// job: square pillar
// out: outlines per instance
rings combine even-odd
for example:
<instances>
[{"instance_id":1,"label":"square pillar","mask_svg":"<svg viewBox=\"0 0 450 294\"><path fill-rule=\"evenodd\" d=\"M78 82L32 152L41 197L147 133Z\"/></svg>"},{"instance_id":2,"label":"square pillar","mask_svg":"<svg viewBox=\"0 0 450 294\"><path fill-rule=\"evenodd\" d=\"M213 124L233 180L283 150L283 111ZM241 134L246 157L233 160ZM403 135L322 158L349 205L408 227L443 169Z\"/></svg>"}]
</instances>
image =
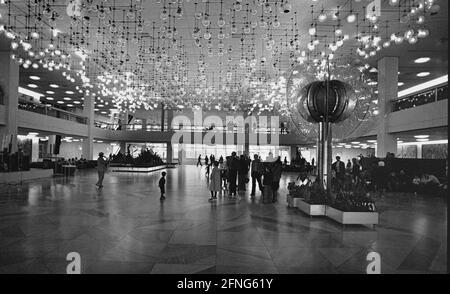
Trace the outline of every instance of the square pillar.
<instances>
[{"instance_id":1,"label":"square pillar","mask_svg":"<svg viewBox=\"0 0 450 294\"><path fill-rule=\"evenodd\" d=\"M7 137L5 148L10 148L11 154L18 151L17 141L18 129L17 119L18 111L18 99L19 95L18 91L19 83L19 65L10 58L12 53L9 49L4 51L0 51L0 87L3 93L3 101L6 111L6 125L0 128L0 143L3 138ZM4 38L1 38L0 42L4 42ZM8 40L6 44L10 44Z\"/></svg>"},{"instance_id":2,"label":"square pillar","mask_svg":"<svg viewBox=\"0 0 450 294\"><path fill-rule=\"evenodd\" d=\"M174 119L174 111L171 109L167 111L167 131L171 131L172 129L172 123Z\"/></svg>"},{"instance_id":3,"label":"square pillar","mask_svg":"<svg viewBox=\"0 0 450 294\"><path fill-rule=\"evenodd\" d=\"M164 132L165 130L165 106L162 102L161 107L161 132Z\"/></svg>"},{"instance_id":4,"label":"square pillar","mask_svg":"<svg viewBox=\"0 0 450 294\"><path fill-rule=\"evenodd\" d=\"M395 136L389 133L389 116L392 111L392 101L398 97L398 81L399 61L398 57L384 57L378 61L378 100L379 112L377 130L377 157L381 158L385 158L388 152L389 153L397 154L397 141Z\"/></svg>"},{"instance_id":5,"label":"square pillar","mask_svg":"<svg viewBox=\"0 0 450 294\"><path fill-rule=\"evenodd\" d=\"M171 142L170 142L168 143L167 144L167 154L166 163L173 163L173 147Z\"/></svg>"},{"instance_id":6,"label":"square pillar","mask_svg":"<svg viewBox=\"0 0 450 294\"><path fill-rule=\"evenodd\" d=\"M143 131L147 131L148 123L147 119L145 118L146 119L142 119L142 129Z\"/></svg>"},{"instance_id":7,"label":"square pillar","mask_svg":"<svg viewBox=\"0 0 450 294\"><path fill-rule=\"evenodd\" d=\"M95 96L91 94L87 97L85 97L84 104L83 115L87 118L88 130L87 137L83 141L83 150L82 154L84 159L91 160L95 160L94 149L94 145L93 141L94 139L93 135L95 115Z\"/></svg>"}]
</instances>

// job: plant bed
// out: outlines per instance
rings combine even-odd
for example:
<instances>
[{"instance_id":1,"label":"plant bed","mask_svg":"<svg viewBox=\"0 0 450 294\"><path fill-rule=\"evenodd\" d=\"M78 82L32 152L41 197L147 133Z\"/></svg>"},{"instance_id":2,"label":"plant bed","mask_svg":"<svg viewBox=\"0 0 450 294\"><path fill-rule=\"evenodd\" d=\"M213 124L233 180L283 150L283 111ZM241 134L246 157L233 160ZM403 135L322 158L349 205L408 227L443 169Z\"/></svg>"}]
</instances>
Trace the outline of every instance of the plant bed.
<instances>
[{"instance_id":1,"label":"plant bed","mask_svg":"<svg viewBox=\"0 0 450 294\"><path fill-rule=\"evenodd\" d=\"M326 214L326 210L327 206L322 204L311 204L303 200L300 200L297 207L298 207L299 210L308 215L312 217L313 216L325 216Z\"/></svg>"},{"instance_id":2,"label":"plant bed","mask_svg":"<svg viewBox=\"0 0 450 294\"><path fill-rule=\"evenodd\" d=\"M330 206L328 206L326 210L326 216L331 219L343 225L370 225L374 226L379 224L379 212L348 212L339 210Z\"/></svg>"},{"instance_id":3,"label":"plant bed","mask_svg":"<svg viewBox=\"0 0 450 294\"><path fill-rule=\"evenodd\" d=\"M301 198L297 196L293 196L289 194L287 195L287 199L288 207L291 208L297 208L298 206L299 201L304 198Z\"/></svg>"},{"instance_id":4,"label":"plant bed","mask_svg":"<svg viewBox=\"0 0 450 294\"><path fill-rule=\"evenodd\" d=\"M304 198L294 198L293 202L293 206L296 208L299 208L299 204L300 205L303 200L304 202Z\"/></svg>"},{"instance_id":5,"label":"plant bed","mask_svg":"<svg viewBox=\"0 0 450 294\"><path fill-rule=\"evenodd\" d=\"M171 168L171 166L167 165L162 165L150 167L142 167L130 165L123 165L121 166L111 166L111 171L114 172L122 172L141 173L149 173L169 168Z\"/></svg>"}]
</instances>

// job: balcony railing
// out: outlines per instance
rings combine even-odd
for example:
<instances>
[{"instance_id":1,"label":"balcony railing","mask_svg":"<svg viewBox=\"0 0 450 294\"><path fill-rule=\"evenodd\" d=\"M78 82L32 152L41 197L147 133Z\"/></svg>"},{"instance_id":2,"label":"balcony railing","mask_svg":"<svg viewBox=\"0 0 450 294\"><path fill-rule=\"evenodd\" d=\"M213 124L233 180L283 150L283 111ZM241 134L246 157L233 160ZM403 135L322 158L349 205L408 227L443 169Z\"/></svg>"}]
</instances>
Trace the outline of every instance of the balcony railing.
<instances>
[{"instance_id":1,"label":"balcony railing","mask_svg":"<svg viewBox=\"0 0 450 294\"><path fill-rule=\"evenodd\" d=\"M97 121L95 123L95 127L106 130L121 131L140 131L144 130L150 132L161 132L161 125L155 124L150 124L145 127L141 124L114 124ZM241 128L235 127L223 127L207 128L200 126L191 126L183 128L181 125L177 127L169 129L166 124L165 130L174 132L181 131L195 133L214 131L224 133L236 134L237 133L242 133L245 131ZM265 128L262 127L254 129L254 133L259 134L269 134L279 132L279 134L289 134L289 130L278 128L280 129L272 128Z\"/></svg>"},{"instance_id":2,"label":"balcony railing","mask_svg":"<svg viewBox=\"0 0 450 294\"><path fill-rule=\"evenodd\" d=\"M409 97L400 99L393 102L393 112L396 112L413 108L432 103L439 101L448 99L448 84L428 91L410 96Z\"/></svg>"},{"instance_id":3,"label":"balcony railing","mask_svg":"<svg viewBox=\"0 0 450 294\"><path fill-rule=\"evenodd\" d=\"M88 118L66 111L49 106L39 104L30 102L23 101L19 101L18 109L31 112L64 120L75 122L81 124L88 125Z\"/></svg>"}]
</instances>

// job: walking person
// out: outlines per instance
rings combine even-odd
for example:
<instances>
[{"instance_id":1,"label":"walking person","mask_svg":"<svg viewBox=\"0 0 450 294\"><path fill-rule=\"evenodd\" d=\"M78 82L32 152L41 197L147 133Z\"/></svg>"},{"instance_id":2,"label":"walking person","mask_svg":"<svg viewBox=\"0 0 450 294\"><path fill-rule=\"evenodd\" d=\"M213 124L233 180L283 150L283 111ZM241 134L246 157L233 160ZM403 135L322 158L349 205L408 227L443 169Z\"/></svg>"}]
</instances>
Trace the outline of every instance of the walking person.
<instances>
[{"instance_id":1,"label":"walking person","mask_svg":"<svg viewBox=\"0 0 450 294\"><path fill-rule=\"evenodd\" d=\"M218 162L214 162L212 171L210 177L209 189L211 193L211 197L209 201L213 201L217 200L217 195L219 194L217 193L221 191L221 173L220 171Z\"/></svg>"},{"instance_id":2,"label":"walking person","mask_svg":"<svg viewBox=\"0 0 450 294\"><path fill-rule=\"evenodd\" d=\"M263 167L258 155L254 155L254 160L251 165L252 188L252 190L251 197L254 198L255 197L256 189L256 184L258 184L259 189L262 193L264 189L261 179L262 175Z\"/></svg>"},{"instance_id":3,"label":"walking person","mask_svg":"<svg viewBox=\"0 0 450 294\"><path fill-rule=\"evenodd\" d=\"M100 189L103 188L103 182L105 173L107 170L108 162L109 161L105 160L104 154L102 151L100 154L99 152L99 157L97 161L98 180L98 181L96 184Z\"/></svg>"},{"instance_id":4,"label":"walking person","mask_svg":"<svg viewBox=\"0 0 450 294\"><path fill-rule=\"evenodd\" d=\"M165 189L166 181L166 177L167 173L163 171L162 176L159 182L159 189L160 187L161 196L160 200L164 200L166 199L165 195L166 191Z\"/></svg>"},{"instance_id":5,"label":"walking person","mask_svg":"<svg viewBox=\"0 0 450 294\"><path fill-rule=\"evenodd\" d=\"M276 203L278 200L278 191L280 187L280 182L282 174L282 164L281 157L280 157L273 163L272 170L272 185L273 199L273 203Z\"/></svg>"},{"instance_id":6,"label":"walking person","mask_svg":"<svg viewBox=\"0 0 450 294\"><path fill-rule=\"evenodd\" d=\"M208 166L209 164L209 160L208 156L205 156L205 165Z\"/></svg>"},{"instance_id":7,"label":"walking person","mask_svg":"<svg viewBox=\"0 0 450 294\"><path fill-rule=\"evenodd\" d=\"M199 155L197 164L197 168L198 166L202 167L202 157L203 156Z\"/></svg>"}]
</instances>

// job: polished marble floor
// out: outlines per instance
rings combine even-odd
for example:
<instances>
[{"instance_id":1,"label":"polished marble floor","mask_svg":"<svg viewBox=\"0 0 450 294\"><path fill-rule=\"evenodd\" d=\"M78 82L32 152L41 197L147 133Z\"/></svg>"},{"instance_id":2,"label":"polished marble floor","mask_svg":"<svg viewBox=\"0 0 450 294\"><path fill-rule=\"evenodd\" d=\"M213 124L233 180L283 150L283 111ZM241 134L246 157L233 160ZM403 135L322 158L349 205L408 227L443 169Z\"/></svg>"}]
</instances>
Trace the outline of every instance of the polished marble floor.
<instances>
[{"instance_id":1,"label":"polished marble floor","mask_svg":"<svg viewBox=\"0 0 450 294\"><path fill-rule=\"evenodd\" d=\"M381 213L381 223L375 230L362 226L349 226L344 229L333 221L321 218L310 218L286 205L286 188L282 189L279 203L272 205L261 205L258 198L252 201L246 192L236 199L221 196L217 203L210 204L204 171L191 166L168 170L167 200L161 204L157 185L160 174L107 174L103 191L96 190L96 172L83 172L70 179L56 178L36 181L20 185L0 186L0 273L47 273L64 274L67 266L66 255L72 251L81 254L82 273L164 274L169 273L192 274L197 273L238 274L307 274L338 274L342 273L365 274L368 263L366 259L368 252L377 251L381 256L381 271L386 274L401 273L445 273L447 269L447 203L444 199L405 195L388 195L377 204ZM296 175L283 176L281 187L285 187Z\"/></svg>"}]
</instances>

